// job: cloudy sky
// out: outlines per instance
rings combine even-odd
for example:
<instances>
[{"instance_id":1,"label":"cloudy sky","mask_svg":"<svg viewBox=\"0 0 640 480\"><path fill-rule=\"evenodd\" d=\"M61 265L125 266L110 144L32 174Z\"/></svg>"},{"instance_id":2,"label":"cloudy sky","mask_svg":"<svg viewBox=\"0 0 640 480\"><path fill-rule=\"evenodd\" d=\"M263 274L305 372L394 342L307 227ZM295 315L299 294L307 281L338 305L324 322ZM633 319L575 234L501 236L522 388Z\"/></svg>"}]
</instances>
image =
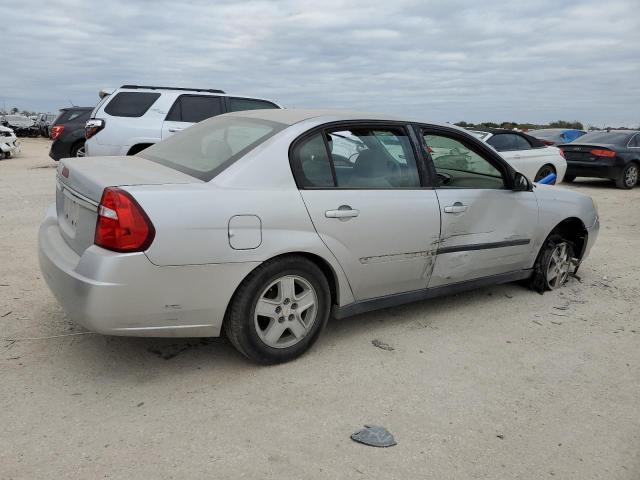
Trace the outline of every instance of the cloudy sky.
<instances>
[{"instance_id":1,"label":"cloudy sky","mask_svg":"<svg viewBox=\"0 0 640 480\"><path fill-rule=\"evenodd\" d=\"M217 88L230 92L271 98L289 107L333 107L415 115L438 121L522 121L545 122L557 119L580 120L591 125L640 125L640 13L637 0L433 1L376 0L332 1L206 1L178 2L174 0L42 1L11 1L2 8L4 20L0 40L0 107L53 111L72 102L79 105L95 105L99 89L128 83Z\"/></svg>"}]
</instances>

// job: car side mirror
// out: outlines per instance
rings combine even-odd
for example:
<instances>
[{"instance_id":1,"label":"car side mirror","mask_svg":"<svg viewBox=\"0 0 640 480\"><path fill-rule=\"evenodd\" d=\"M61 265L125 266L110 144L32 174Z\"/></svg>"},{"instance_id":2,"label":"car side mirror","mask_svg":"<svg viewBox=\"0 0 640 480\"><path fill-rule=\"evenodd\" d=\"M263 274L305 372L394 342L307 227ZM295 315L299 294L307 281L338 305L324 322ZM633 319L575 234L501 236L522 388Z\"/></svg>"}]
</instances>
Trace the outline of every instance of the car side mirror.
<instances>
[{"instance_id":1,"label":"car side mirror","mask_svg":"<svg viewBox=\"0 0 640 480\"><path fill-rule=\"evenodd\" d=\"M526 176L519 172L516 172L514 176L513 191L528 191L532 189L532 186Z\"/></svg>"}]
</instances>

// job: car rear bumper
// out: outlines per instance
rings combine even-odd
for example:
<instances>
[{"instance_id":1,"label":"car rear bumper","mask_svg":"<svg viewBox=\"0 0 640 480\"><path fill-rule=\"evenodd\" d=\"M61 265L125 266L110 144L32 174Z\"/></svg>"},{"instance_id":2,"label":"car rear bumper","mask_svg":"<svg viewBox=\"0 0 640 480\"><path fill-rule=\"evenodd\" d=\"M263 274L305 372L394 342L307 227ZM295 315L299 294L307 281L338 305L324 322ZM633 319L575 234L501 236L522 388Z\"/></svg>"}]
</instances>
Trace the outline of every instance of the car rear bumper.
<instances>
[{"instance_id":1,"label":"car rear bumper","mask_svg":"<svg viewBox=\"0 0 640 480\"><path fill-rule=\"evenodd\" d=\"M92 245L80 256L71 249L60 234L54 204L48 211L39 231L39 260L44 279L56 298L73 321L94 332L111 335L157 337L187 337L218 336L227 306L237 286L260 262L175 266L156 266L142 253L120 254Z\"/></svg>"},{"instance_id":2,"label":"car rear bumper","mask_svg":"<svg viewBox=\"0 0 640 480\"><path fill-rule=\"evenodd\" d=\"M56 161L58 161L63 158L67 158L71 156L71 151L72 143L62 141L61 139L57 139L52 142L49 153L49 157Z\"/></svg>"},{"instance_id":3,"label":"car rear bumper","mask_svg":"<svg viewBox=\"0 0 640 480\"><path fill-rule=\"evenodd\" d=\"M572 161L568 161L566 174L567 176L604 178L615 179L620 173L624 166L624 165L614 160L612 161L584 162Z\"/></svg>"}]
</instances>

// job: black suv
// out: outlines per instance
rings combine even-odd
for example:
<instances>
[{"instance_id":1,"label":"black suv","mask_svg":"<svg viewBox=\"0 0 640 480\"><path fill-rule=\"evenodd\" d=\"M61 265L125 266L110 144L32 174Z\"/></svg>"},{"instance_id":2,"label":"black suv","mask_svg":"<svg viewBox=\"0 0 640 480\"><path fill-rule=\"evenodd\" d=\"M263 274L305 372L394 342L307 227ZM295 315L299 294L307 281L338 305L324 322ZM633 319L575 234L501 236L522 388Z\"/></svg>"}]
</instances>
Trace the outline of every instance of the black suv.
<instances>
[{"instance_id":1,"label":"black suv","mask_svg":"<svg viewBox=\"0 0 640 480\"><path fill-rule=\"evenodd\" d=\"M75 157L81 157L85 155L85 123L90 117L93 107L71 107L61 109L59 115L50 127L50 137L53 141L50 149L49 156L53 159L57 161L62 158Z\"/></svg>"}]
</instances>

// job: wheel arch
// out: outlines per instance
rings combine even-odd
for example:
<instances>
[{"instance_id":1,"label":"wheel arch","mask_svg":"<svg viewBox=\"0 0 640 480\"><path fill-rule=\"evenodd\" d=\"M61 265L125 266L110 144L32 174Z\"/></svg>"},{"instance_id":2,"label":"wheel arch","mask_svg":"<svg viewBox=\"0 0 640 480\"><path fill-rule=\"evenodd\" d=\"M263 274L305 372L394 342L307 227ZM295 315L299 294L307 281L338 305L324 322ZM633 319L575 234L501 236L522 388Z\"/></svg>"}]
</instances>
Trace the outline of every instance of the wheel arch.
<instances>
[{"instance_id":1,"label":"wheel arch","mask_svg":"<svg viewBox=\"0 0 640 480\"><path fill-rule=\"evenodd\" d=\"M302 257L312 262L321 270L325 277L329 286L332 306L336 305L340 305L340 285L338 275L331 264L325 259L317 254L304 251L290 251L292 252L281 253L270 258L261 263L246 274L242 282L239 283L229 301L226 310L228 310L245 279L251 275L266 262L271 262L283 258L295 256Z\"/></svg>"},{"instance_id":2,"label":"wheel arch","mask_svg":"<svg viewBox=\"0 0 640 480\"><path fill-rule=\"evenodd\" d=\"M553 234L559 234L574 244L574 251L578 256L578 260L581 260L587 244L588 236L588 231L583 221L577 217L568 217L560 222L551 230L547 236L548 237Z\"/></svg>"},{"instance_id":3,"label":"wheel arch","mask_svg":"<svg viewBox=\"0 0 640 480\"><path fill-rule=\"evenodd\" d=\"M153 143L139 143L134 145L128 150L127 155L128 156L134 155L147 148L153 145Z\"/></svg>"}]
</instances>

